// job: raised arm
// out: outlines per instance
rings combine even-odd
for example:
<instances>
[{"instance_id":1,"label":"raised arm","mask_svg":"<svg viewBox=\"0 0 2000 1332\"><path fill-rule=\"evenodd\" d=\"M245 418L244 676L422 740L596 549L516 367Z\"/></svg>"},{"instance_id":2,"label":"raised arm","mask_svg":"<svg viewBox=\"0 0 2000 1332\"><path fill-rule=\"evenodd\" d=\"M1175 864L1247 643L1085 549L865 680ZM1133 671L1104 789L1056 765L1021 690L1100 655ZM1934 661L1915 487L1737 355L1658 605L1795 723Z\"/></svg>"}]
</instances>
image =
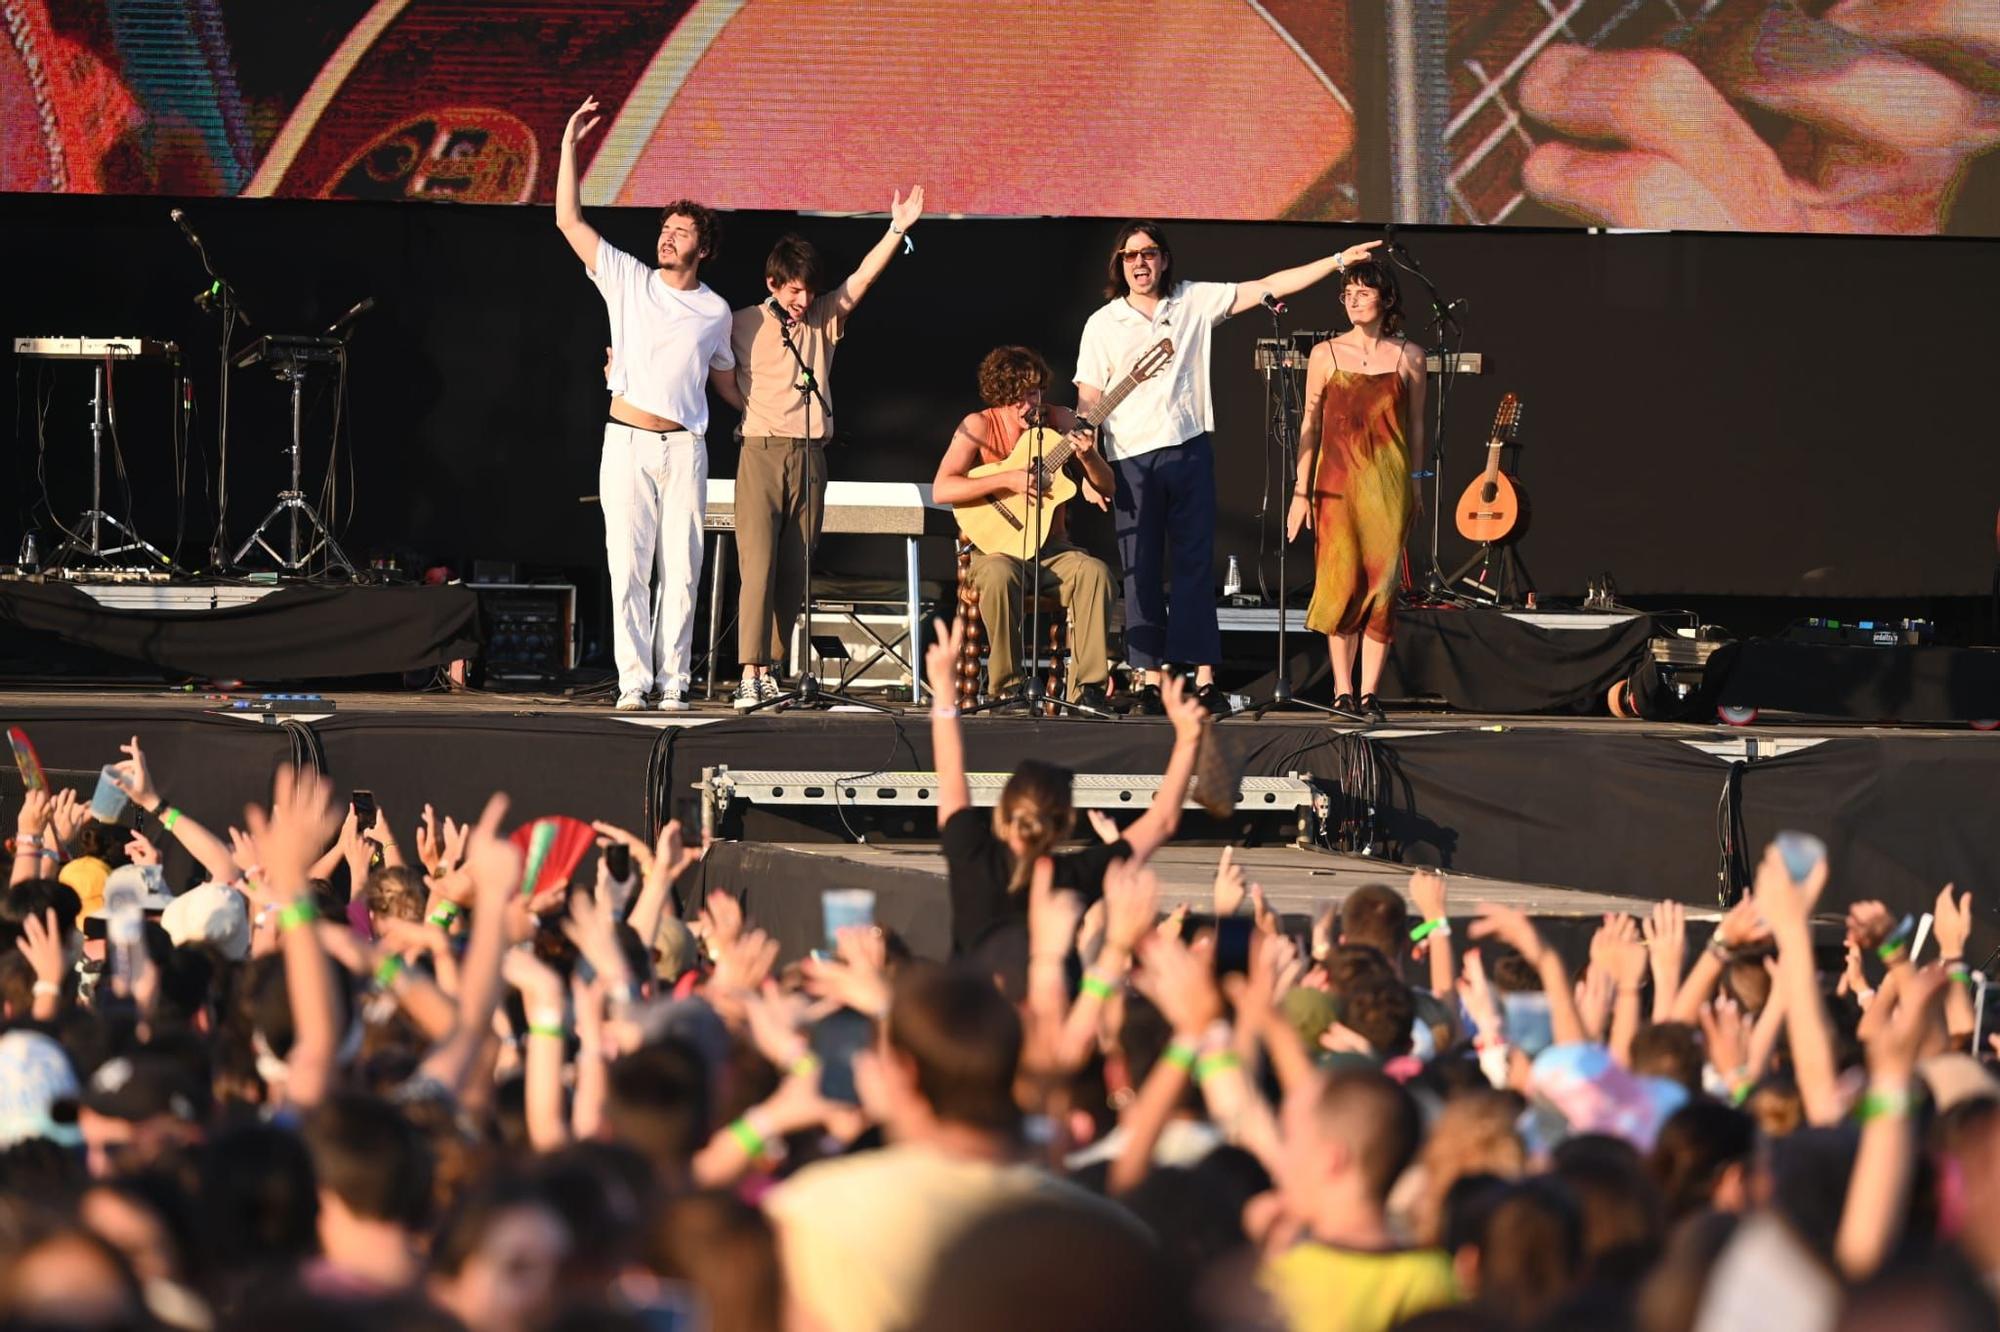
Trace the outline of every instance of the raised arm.
<instances>
[{"instance_id":1,"label":"raised arm","mask_svg":"<svg viewBox=\"0 0 2000 1332\"><path fill-rule=\"evenodd\" d=\"M306 874L316 850L331 835L340 818L324 779L309 769L282 768L276 776L270 813L251 805L245 812L249 834L256 847L271 902L277 906L287 994L296 1036L287 1054L286 1101L300 1109L316 1105L330 1087L341 1036L333 993L334 973L314 926L316 912Z\"/></svg>"},{"instance_id":2,"label":"raised arm","mask_svg":"<svg viewBox=\"0 0 2000 1332\"><path fill-rule=\"evenodd\" d=\"M1277 271L1255 280L1240 282L1236 285L1236 298L1229 313L1234 316L1258 305L1265 294L1283 298L1317 284L1338 271L1369 257L1383 242L1377 240L1349 247L1335 254L1307 264Z\"/></svg>"},{"instance_id":3,"label":"raised arm","mask_svg":"<svg viewBox=\"0 0 2000 1332\"><path fill-rule=\"evenodd\" d=\"M1156 849L1174 836L1185 804L1209 713L1196 697L1185 689L1179 676L1169 674L1162 684L1162 701L1174 726L1175 740L1161 783L1149 808L1124 833L1124 840L1131 846L1133 863L1142 865Z\"/></svg>"},{"instance_id":4,"label":"raised arm","mask_svg":"<svg viewBox=\"0 0 2000 1332\"><path fill-rule=\"evenodd\" d=\"M184 812L170 806L154 785L145 756L135 735L131 741L120 748L128 758L115 766L114 779L136 805L159 818L162 826L174 836L215 882L226 884L234 882L239 876L232 854L219 838Z\"/></svg>"},{"instance_id":5,"label":"raised arm","mask_svg":"<svg viewBox=\"0 0 2000 1332\"><path fill-rule=\"evenodd\" d=\"M1469 935L1474 939L1495 938L1514 949L1537 971L1549 1004L1553 1044L1566 1044L1584 1041L1586 1036L1565 965L1559 955L1545 944L1531 920L1518 909L1482 903L1478 907L1479 918L1470 926Z\"/></svg>"},{"instance_id":6,"label":"raised arm","mask_svg":"<svg viewBox=\"0 0 2000 1332\"><path fill-rule=\"evenodd\" d=\"M1810 911L1827 879L1827 864L1821 860L1800 884L1794 882L1774 842L1757 868L1752 890L1756 908L1770 928L1778 947L1778 968L1773 992L1783 991L1794 1076L1808 1121L1817 1127L1836 1123L1843 1113L1829 1025L1819 991L1810 932Z\"/></svg>"},{"instance_id":7,"label":"raised arm","mask_svg":"<svg viewBox=\"0 0 2000 1332\"><path fill-rule=\"evenodd\" d=\"M934 768L938 777L936 806L940 831L952 816L971 805L966 775L962 739L957 712L957 668L964 637L963 621L935 620L936 637L926 652L925 665L932 692L931 723Z\"/></svg>"},{"instance_id":8,"label":"raised arm","mask_svg":"<svg viewBox=\"0 0 2000 1332\"><path fill-rule=\"evenodd\" d=\"M924 195L922 185L914 185L907 199L898 192L892 195L889 226L882 238L870 249L839 289L837 304L839 314L844 316L850 313L885 269L903 242L904 236L922 214Z\"/></svg>"},{"instance_id":9,"label":"raised arm","mask_svg":"<svg viewBox=\"0 0 2000 1332\"><path fill-rule=\"evenodd\" d=\"M595 115L600 106L593 97L587 97L566 124L561 141L556 196L556 218L558 227L580 260L594 272L597 262L600 238L598 232L584 220L581 208L576 152L576 144L596 126L601 118Z\"/></svg>"}]
</instances>

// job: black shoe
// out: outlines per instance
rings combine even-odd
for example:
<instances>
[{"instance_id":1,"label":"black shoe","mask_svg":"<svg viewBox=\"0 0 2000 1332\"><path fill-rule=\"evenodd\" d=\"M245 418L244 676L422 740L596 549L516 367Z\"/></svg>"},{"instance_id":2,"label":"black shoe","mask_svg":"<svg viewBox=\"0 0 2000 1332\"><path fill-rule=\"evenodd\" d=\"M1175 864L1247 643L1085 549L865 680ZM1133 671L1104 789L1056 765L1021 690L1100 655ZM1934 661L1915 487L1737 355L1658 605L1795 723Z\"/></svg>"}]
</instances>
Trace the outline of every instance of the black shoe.
<instances>
[{"instance_id":1,"label":"black shoe","mask_svg":"<svg viewBox=\"0 0 2000 1332\"><path fill-rule=\"evenodd\" d=\"M1227 717L1234 712L1234 708L1227 694L1212 682L1197 688L1195 698L1215 718Z\"/></svg>"},{"instance_id":2,"label":"black shoe","mask_svg":"<svg viewBox=\"0 0 2000 1332\"><path fill-rule=\"evenodd\" d=\"M1103 684L1086 684L1080 687L1075 703L1081 707L1108 712L1110 708L1110 703Z\"/></svg>"},{"instance_id":3,"label":"black shoe","mask_svg":"<svg viewBox=\"0 0 2000 1332\"><path fill-rule=\"evenodd\" d=\"M1356 717L1361 717L1360 709L1355 697L1352 693L1340 693L1333 699L1332 706L1336 711Z\"/></svg>"},{"instance_id":4,"label":"black shoe","mask_svg":"<svg viewBox=\"0 0 2000 1332\"><path fill-rule=\"evenodd\" d=\"M1375 693L1361 695L1358 701L1359 709L1370 724L1384 723L1388 720L1386 712L1381 705Z\"/></svg>"},{"instance_id":5,"label":"black shoe","mask_svg":"<svg viewBox=\"0 0 2000 1332\"><path fill-rule=\"evenodd\" d=\"M1165 716L1166 712L1159 688L1154 685L1147 685L1136 692L1130 711L1133 715L1150 716Z\"/></svg>"}]
</instances>

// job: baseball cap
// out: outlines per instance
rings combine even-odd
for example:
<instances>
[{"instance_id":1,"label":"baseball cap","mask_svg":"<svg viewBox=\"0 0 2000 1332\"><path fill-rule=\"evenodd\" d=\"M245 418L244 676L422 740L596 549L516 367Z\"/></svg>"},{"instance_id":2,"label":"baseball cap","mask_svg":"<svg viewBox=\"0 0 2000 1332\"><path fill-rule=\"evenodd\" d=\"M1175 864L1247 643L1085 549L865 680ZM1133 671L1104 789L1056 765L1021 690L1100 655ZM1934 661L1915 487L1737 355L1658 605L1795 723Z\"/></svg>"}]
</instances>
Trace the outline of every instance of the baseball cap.
<instances>
[{"instance_id":1,"label":"baseball cap","mask_svg":"<svg viewBox=\"0 0 2000 1332\"><path fill-rule=\"evenodd\" d=\"M100 898L95 909L85 911L86 917L102 917L105 913L104 900L119 891L129 888L138 894L142 911L148 914L160 914L175 900L167 887L163 869L156 865L127 864L112 870L103 882Z\"/></svg>"},{"instance_id":2,"label":"baseball cap","mask_svg":"<svg viewBox=\"0 0 2000 1332\"><path fill-rule=\"evenodd\" d=\"M75 1105L80 1093L77 1077L62 1046L44 1033L16 1029L0 1036L0 1149L36 1138L45 1138L73 1147L82 1141L74 1120Z\"/></svg>"},{"instance_id":3,"label":"baseball cap","mask_svg":"<svg viewBox=\"0 0 2000 1332\"><path fill-rule=\"evenodd\" d=\"M106 861L94 856L81 856L62 866L57 880L75 891L81 903L78 922L91 915L102 915L104 894L110 869Z\"/></svg>"},{"instance_id":4,"label":"baseball cap","mask_svg":"<svg viewBox=\"0 0 2000 1332\"><path fill-rule=\"evenodd\" d=\"M205 1077L186 1062L170 1056L141 1052L116 1056L102 1064L92 1076L82 1099L83 1107L108 1118L139 1122L165 1116L191 1123L205 1121L211 1104L211 1092Z\"/></svg>"},{"instance_id":5,"label":"baseball cap","mask_svg":"<svg viewBox=\"0 0 2000 1332\"><path fill-rule=\"evenodd\" d=\"M209 881L170 901L162 913L161 924L176 947L207 945L229 961L242 961L248 957L250 949L250 922L246 903L242 894L222 884Z\"/></svg>"}]
</instances>

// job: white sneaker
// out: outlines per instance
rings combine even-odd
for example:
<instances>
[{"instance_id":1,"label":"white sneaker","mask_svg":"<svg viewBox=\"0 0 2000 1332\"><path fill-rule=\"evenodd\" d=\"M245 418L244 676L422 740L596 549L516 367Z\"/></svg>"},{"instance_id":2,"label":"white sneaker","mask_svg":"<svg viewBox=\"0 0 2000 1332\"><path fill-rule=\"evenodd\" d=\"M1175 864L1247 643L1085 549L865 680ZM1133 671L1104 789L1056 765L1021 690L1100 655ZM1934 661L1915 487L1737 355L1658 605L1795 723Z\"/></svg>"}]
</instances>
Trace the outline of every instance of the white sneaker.
<instances>
[{"instance_id":1,"label":"white sneaker","mask_svg":"<svg viewBox=\"0 0 2000 1332\"><path fill-rule=\"evenodd\" d=\"M663 691L656 706L657 710L664 712L686 712L691 710L691 705L683 696L679 686L670 686Z\"/></svg>"},{"instance_id":2,"label":"white sneaker","mask_svg":"<svg viewBox=\"0 0 2000 1332\"><path fill-rule=\"evenodd\" d=\"M760 686L764 677L746 676L739 683L732 697L732 706L739 711L748 711L763 700L763 692Z\"/></svg>"},{"instance_id":3,"label":"white sneaker","mask_svg":"<svg viewBox=\"0 0 2000 1332\"><path fill-rule=\"evenodd\" d=\"M646 697L643 691L631 690L620 694L615 704L615 710L619 712L636 712L645 710L647 703Z\"/></svg>"},{"instance_id":4,"label":"white sneaker","mask_svg":"<svg viewBox=\"0 0 2000 1332\"><path fill-rule=\"evenodd\" d=\"M780 684L773 674L767 673L756 678L757 695L759 702L769 702L776 699L782 691Z\"/></svg>"}]
</instances>

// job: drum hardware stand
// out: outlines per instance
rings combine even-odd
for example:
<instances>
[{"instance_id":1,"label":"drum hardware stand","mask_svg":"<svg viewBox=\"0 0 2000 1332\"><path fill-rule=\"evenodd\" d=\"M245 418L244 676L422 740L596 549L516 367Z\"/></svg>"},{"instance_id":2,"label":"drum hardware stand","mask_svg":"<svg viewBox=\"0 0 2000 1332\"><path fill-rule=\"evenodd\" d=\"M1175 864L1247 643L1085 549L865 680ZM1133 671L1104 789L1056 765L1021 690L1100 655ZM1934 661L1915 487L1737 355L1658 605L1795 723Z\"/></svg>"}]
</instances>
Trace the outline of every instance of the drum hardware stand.
<instances>
[{"instance_id":1,"label":"drum hardware stand","mask_svg":"<svg viewBox=\"0 0 2000 1332\"><path fill-rule=\"evenodd\" d=\"M804 403L807 462L807 531L802 545L804 638L795 686L745 710L745 715L779 707L824 708L841 705L894 715L897 710L832 689L823 688L813 670L813 613L814 559L820 502L811 468L811 432L814 402L819 404L823 421L831 421L831 410L812 371L792 335L790 317L772 300L767 303L777 319L781 340L797 366L799 378L795 385ZM913 661L920 661L914 643L910 644Z\"/></svg>"},{"instance_id":2,"label":"drum hardware stand","mask_svg":"<svg viewBox=\"0 0 2000 1332\"><path fill-rule=\"evenodd\" d=\"M298 573L324 549L328 574L341 569L352 579L356 571L326 523L302 492L302 463L303 389L310 362L335 360L345 356L344 341L324 338L264 338L260 340L236 360L239 368L267 358L275 366L277 377L290 385L291 420L289 488L280 492L278 501L237 550L230 565L240 568L254 546L263 550L286 572ZM266 531L283 516L289 520L286 553L281 553L266 539ZM310 547L303 547L302 522L315 538Z\"/></svg>"},{"instance_id":3,"label":"drum hardware stand","mask_svg":"<svg viewBox=\"0 0 2000 1332\"><path fill-rule=\"evenodd\" d=\"M160 565L172 570L173 562L166 554L139 536L133 528L102 508L102 448L107 422L106 366L100 362L93 365L92 421L90 429L92 444L91 506L80 518L63 543L49 559L49 568L61 568L67 556L73 554L105 562L113 556L143 550ZM109 547L102 545L105 526L126 539L125 544Z\"/></svg>"},{"instance_id":4,"label":"drum hardware stand","mask_svg":"<svg viewBox=\"0 0 2000 1332\"><path fill-rule=\"evenodd\" d=\"M1343 709L1297 697L1290 682L1287 646L1289 612L1288 607L1287 553L1291 538L1281 517L1279 534L1277 660L1271 699L1237 714L1261 719L1272 710L1307 711L1364 724L1367 718ZM1285 363L1287 348L1278 348L1271 365L1263 367L1266 378L1266 447L1279 456L1279 476L1296 478L1297 448L1292 422L1294 399L1293 367ZM1280 321L1282 302L1271 307L1274 340L1284 342ZM1276 404L1271 403L1274 380L1276 385ZM1314 460L1313 479L1316 484L1317 453ZM1294 486L1288 482L1285 493L1291 494Z\"/></svg>"}]
</instances>

